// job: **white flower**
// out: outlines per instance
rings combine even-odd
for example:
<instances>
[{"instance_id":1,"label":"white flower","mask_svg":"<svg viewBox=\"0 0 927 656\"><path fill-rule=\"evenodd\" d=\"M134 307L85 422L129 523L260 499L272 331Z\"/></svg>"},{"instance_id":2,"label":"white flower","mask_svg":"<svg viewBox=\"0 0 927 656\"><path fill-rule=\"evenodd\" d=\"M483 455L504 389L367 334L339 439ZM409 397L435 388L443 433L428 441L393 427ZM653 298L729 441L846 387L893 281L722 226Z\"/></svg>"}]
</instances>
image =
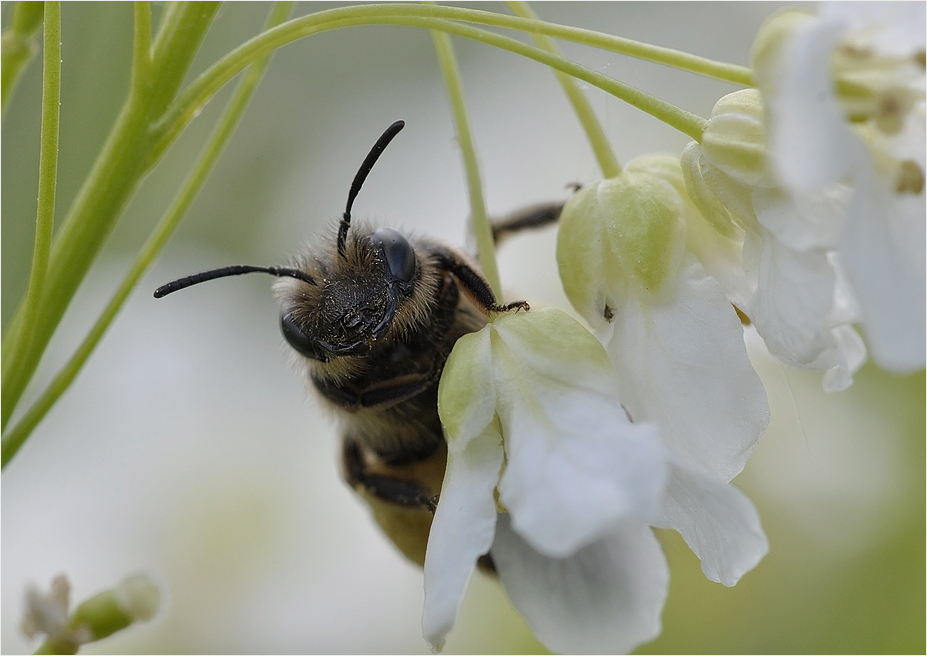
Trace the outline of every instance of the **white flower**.
<instances>
[{"instance_id":1,"label":"white flower","mask_svg":"<svg viewBox=\"0 0 927 656\"><path fill-rule=\"evenodd\" d=\"M703 220L686 195L678 158L656 155L632 161L620 176L580 189L563 210L558 242L558 262L567 295L605 343L617 373L618 392L633 421L654 423L669 454L669 477L655 525L678 530L701 559L703 571L711 579L731 586L760 560L769 548L754 507L739 491L727 484L740 470L769 422L765 391L747 356L740 321L717 280L709 276L693 254L700 235L687 224Z\"/></svg>"},{"instance_id":2,"label":"white flower","mask_svg":"<svg viewBox=\"0 0 927 656\"><path fill-rule=\"evenodd\" d=\"M851 188L846 212L826 227L827 247L834 250L855 296L873 356L880 365L892 371L907 372L925 367L925 203L924 192L925 144L924 90L925 82L925 4L920 2L824 3L818 17L791 9L774 16L760 29L752 59L765 106L770 157L775 176L790 195L801 195L843 184Z\"/></svg>"},{"instance_id":3,"label":"white flower","mask_svg":"<svg viewBox=\"0 0 927 656\"><path fill-rule=\"evenodd\" d=\"M56 645L73 647L75 653L80 644L92 641L92 634L88 628L81 626L71 626L69 614L70 598L70 584L66 576L62 574L52 579L49 591L46 595L33 584L27 588L25 602L26 609L21 625L23 631L30 639L42 633Z\"/></svg>"},{"instance_id":4,"label":"white flower","mask_svg":"<svg viewBox=\"0 0 927 656\"><path fill-rule=\"evenodd\" d=\"M626 651L658 635L668 576L662 552L648 525L658 514L666 476L666 455L652 425L631 423L617 398L614 372L602 347L585 329L562 312L552 309L501 316L481 331L459 339L448 361L439 388L439 408L448 438L448 465L426 552L423 631L428 642L439 650L453 624L468 580L479 557L490 552L508 596L541 640L552 649L568 652Z\"/></svg>"},{"instance_id":5,"label":"white flower","mask_svg":"<svg viewBox=\"0 0 927 656\"><path fill-rule=\"evenodd\" d=\"M831 247L843 224L851 190L843 183L833 183L824 188L789 192L782 187L770 167L766 147L763 105L756 90L745 90L727 95L716 104L701 144L693 143L684 150L682 162L686 185L693 201L717 233L703 236L696 250L701 262L719 279L732 302L753 322L771 354L789 365L824 371L824 388L832 392L851 385L852 375L865 360L865 347L851 325L859 316ZM728 260L725 275L717 275L717 260ZM719 254L716 242L734 243ZM739 260L739 268L728 261L735 252ZM698 221L690 221L690 229L698 226Z\"/></svg>"}]
</instances>

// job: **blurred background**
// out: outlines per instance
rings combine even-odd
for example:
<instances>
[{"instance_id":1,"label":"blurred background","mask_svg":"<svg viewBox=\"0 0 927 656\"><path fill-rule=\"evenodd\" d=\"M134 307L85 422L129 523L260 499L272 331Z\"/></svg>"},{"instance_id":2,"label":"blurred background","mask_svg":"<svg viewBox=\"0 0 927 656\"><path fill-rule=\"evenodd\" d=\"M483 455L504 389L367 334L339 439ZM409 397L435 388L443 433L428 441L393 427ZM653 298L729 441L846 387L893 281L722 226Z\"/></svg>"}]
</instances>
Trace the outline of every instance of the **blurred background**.
<instances>
[{"instance_id":1,"label":"blurred background","mask_svg":"<svg viewBox=\"0 0 927 656\"><path fill-rule=\"evenodd\" d=\"M237 133L171 244L133 296L79 377L2 475L2 652L15 654L36 648L18 630L25 587L66 572L78 601L140 569L157 575L168 592L166 607L155 620L85 648L87 653L429 652L420 631L423 576L380 535L365 506L341 483L336 466L338 436L287 359L269 276L253 276L212 282L156 302L152 289L179 276L225 264L278 264L340 217L353 175L381 130L399 117L408 125L376 166L355 206L355 217L466 245L467 194L452 120L429 33L398 27L366 27L321 34L279 49ZM832 396L821 392L820 375L781 367L749 333L751 355L769 393L773 424L736 482L758 506L772 549L763 562L731 590L705 580L697 560L675 533L660 533L673 574L662 636L640 653L923 652L925 648L925 374L895 378L867 364L849 390ZM568 184L593 182L601 175L580 128L552 73L537 63L455 38L490 213L499 215L538 201L566 199ZM58 217L63 217L112 124L127 90L133 11L129 3L67 3L63 9L63 68ZM755 31L779 4L544 3L534 8L543 17L745 65ZM172 197L227 99L227 88L207 107L143 184L59 328L24 407L63 364L117 286L144 238ZM2 124L2 320L5 328L25 289L32 247L37 183L41 58L29 65ZM529 653L543 650L495 583L475 576L446 650L451 653ZM563 42L564 53L582 63L704 116L732 86ZM513 239L500 250L500 267L508 296L568 308L555 271L553 230ZM688 138L593 88L587 90L620 161L654 151L680 152ZM269 5L235 2L222 8L194 66L194 74L260 30ZM306 2L295 9L302 15L336 6ZM3 26L9 22L10 3L3 3ZM506 11L487 2L478 8Z\"/></svg>"}]
</instances>

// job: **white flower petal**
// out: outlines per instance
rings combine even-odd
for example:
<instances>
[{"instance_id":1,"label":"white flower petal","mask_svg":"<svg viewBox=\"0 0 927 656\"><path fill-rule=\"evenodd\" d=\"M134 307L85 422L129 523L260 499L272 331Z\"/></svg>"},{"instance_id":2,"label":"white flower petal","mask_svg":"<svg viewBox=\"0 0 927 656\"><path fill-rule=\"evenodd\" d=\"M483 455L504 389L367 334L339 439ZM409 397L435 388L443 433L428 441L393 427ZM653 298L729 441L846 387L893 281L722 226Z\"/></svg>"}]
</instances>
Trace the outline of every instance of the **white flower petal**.
<instances>
[{"instance_id":1,"label":"white flower petal","mask_svg":"<svg viewBox=\"0 0 927 656\"><path fill-rule=\"evenodd\" d=\"M801 250L833 248L842 229L853 189L841 183L835 183L823 188L810 191L787 194L777 188L754 190L753 205L759 223L771 232L780 242L795 250Z\"/></svg>"},{"instance_id":2,"label":"white flower petal","mask_svg":"<svg viewBox=\"0 0 927 656\"><path fill-rule=\"evenodd\" d=\"M821 21L809 21L797 27L789 40L783 45L776 65L778 76L774 89L760 87L767 105L769 120L768 139L771 157L778 177L788 189L807 190L827 185L842 178L853 163L856 149L853 137L844 124L842 111L836 99L836 91L830 67L830 54L840 36L841 26Z\"/></svg>"},{"instance_id":3,"label":"white flower petal","mask_svg":"<svg viewBox=\"0 0 927 656\"><path fill-rule=\"evenodd\" d=\"M927 288L925 284L925 247L924 193L897 198L878 184L870 170L863 170L859 176L858 187L839 246L840 263L851 285L859 303L869 346L876 362L888 370L901 373L914 371L925 367L925 323Z\"/></svg>"},{"instance_id":4,"label":"white flower petal","mask_svg":"<svg viewBox=\"0 0 927 656\"><path fill-rule=\"evenodd\" d=\"M494 491L503 462L502 438L494 424L490 424L479 436L469 442L463 450L449 452L447 468L438 505L429 537L424 568L424 587L425 593L422 624L424 637L434 649L441 650L447 634L453 627L463 595L478 558L489 551L493 542L497 514Z\"/></svg>"},{"instance_id":5,"label":"white flower petal","mask_svg":"<svg viewBox=\"0 0 927 656\"><path fill-rule=\"evenodd\" d=\"M866 361L867 350L860 336L852 326L845 325L835 327L832 331L836 344L836 349L841 355L843 361L826 370L823 379L823 390L830 393L846 390L853 382L853 375L862 365Z\"/></svg>"},{"instance_id":6,"label":"white flower petal","mask_svg":"<svg viewBox=\"0 0 927 656\"><path fill-rule=\"evenodd\" d=\"M701 559L702 569L708 579L729 586L734 586L744 573L754 568L768 551L768 541L761 527L756 509L750 500L735 487L679 464L671 467L671 473L660 515L654 526L678 530L695 554Z\"/></svg>"},{"instance_id":7,"label":"white flower petal","mask_svg":"<svg viewBox=\"0 0 927 656\"><path fill-rule=\"evenodd\" d=\"M499 400L498 412L506 442L506 468L499 485L500 499L511 514L516 530L540 552L552 557L563 557L602 536L617 522L630 515L646 521L656 512L665 475L664 453L654 426L631 424L616 393L617 383L606 353L592 335L566 314L553 309L497 319L493 324L493 357L496 389Z\"/></svg>"},{"instance_id":8,"label":"white flower petal","mask_svg":"<svg viewBox=\"0 0 927 656\"><path fill-rule=\"evenodd\" d=\"M790 365L809 366L825 351L834 345L825 320L832 309L836 281L836 273L825 252L819 250L797 251L789 248L777 240L774 235L764 230L759 248L757 279L757 295L753 305L751 317L772 354ZM756 248L756 241L748 235L748 248Z\"/></svg>"},{"instance_id":9,"label":"white flower petal","mask_svg":"<svg viewBox=\"0 0 927 656\"><path fill-rule=\"evenodd\" d=\"M903 56L924 49L925 39L924 27L927 16L924 2L880 2L833 2L821 3L820 14L823 21L839 25L843 33L855 32L858 44L875 48L884 53L899 56Z\"/></svg>"},{"instance_id":10,"label":"white flower petal","mask_svg":"<svg viewBox=\"0 0 927 656\"><path fill-rule=\"evenodd\" d=\"M826 391L838 391L852 384L852 376L866 359L865 346L850 324L858 316L854 303L845 297L848 293L829 252L821 250L795 251L780 242L765 228L760 238L748 234L745 243L745 260L756 259L756 295L748 313L758 332L773 356L789 365L826 372L823 385Z\"/></svg>"},{"instance_id":11,"label":"white flower petal","mask_svg":"<svg viewBox=\"0 0 927 656\"><path fill-rule=\"evenodd\" d=\"M508 518L503 515L499 519L492 555L501 581L513 605L523 615L535 634L548 648L561 653L624 653L656 637L661 629L660 617L667 593L668 569L658 542L649 527L641 523L629 522L598 541L585 547L569 558L555 559L542 556L511 529Z\"/></svg>"},{"instance_id":12,"label":"white flower petal","mask_svg":"<svg viewBox=\"0 0 927 656\"><path fill-rule=\"evenodd\" d=\"M52 579L49 592L45 593L33 584L27 588L25 598L25 611L21 626L24 633L31 638L41 633L50 636L66 635L70 601L70 583L66 576L62 574Z\"/></svg>"},{"instance_id":13,"label":"white flower petal","mask_svg":"<svg viewBox=\"0 0 927 656\"><path fill-rule=\"evenodd\" d=\"M765 391L747 356L741 323L717 281L707 276L692 256L688 256L680 271L676 297L671 303L649 305L632 297L616 312L614 333L607 349L619 373L619 393L633 421L650 421L656 424L664 441L679 458L728 481L738 473L769 422Z\"/></svg>"},{"instance_id":14,"label":"white flower petal","mask_svg":"<svg viewBox=\"0 0 927 656\"><path fill-rule=\"evenodd\" d=\"M652 517L665 475L663 456L657 432L652 425L632 425L622 411L606 413L589 405L587 399L576 399L565 388L561 399L572 406L568 412L552 406L555 422L548 421L552 416L536 417L531 410L517 407L503 418L506 428L508 465L499 486L500 498L512 515L516 529L541 552L552 557L562 557L599 538L617 522L631 515L643 521Z\"/></svg>"}]
</instances>

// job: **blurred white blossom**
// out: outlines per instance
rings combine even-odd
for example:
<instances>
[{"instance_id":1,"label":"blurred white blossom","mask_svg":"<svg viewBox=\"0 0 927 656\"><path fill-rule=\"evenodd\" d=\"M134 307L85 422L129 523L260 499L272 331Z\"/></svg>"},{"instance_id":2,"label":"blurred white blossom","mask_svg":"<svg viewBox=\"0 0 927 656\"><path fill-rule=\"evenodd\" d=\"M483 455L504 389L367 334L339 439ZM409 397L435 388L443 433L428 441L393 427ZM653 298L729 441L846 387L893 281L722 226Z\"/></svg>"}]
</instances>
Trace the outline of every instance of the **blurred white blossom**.
<instances>
[{"instance_id":1,"label":"blurred white blossom","mask_svg":"<svg viewBox=\"0 0 927 656\"><path fill-rule=\"evenodd\" d=\"M127 576L115 588L104 590L78 604L72 613L70 609L70 583L65 575L59 575L52 580L49 593L45 594L33 585L27 589L25 613L21 628L30 639L40 634L46 635L46 641L40 649L40 653L76 653L81 645L104 638L138 621L149 621L157 612L161 604L160 586L149 575L140 573Z\"/></svg>"},{"instance_id":2,"label":"blurred white blossom","mask_svg":"<svg viewBox=\"0 0 927 656\"><path fill-rule=\"evenodd\" d=\"M908 372L925 367L925 217L924 177L925 163L925 4L920 2L824 3L817 16L790 9L770 17L757 36L752 61L763 101L771 167L777 180L789 195L800 199L845 187L843 212L820 218L817 246L837 252L838 269L845 274L856 301L874 359L882 366L895 372Z\"/></svg>"},{"instance_id":3,"label":"blurred white blossom","mask_svg":"<svg viewBox=\"0 0 927 656\"><path fill-rule=\"evenodd\" d=\"M30 585L27 589L25 599L25 611L21 626L22 630L28 637L33 638L41 634L58 643L73 645L76 652L76 647L93 639L92 632L85 626L72 627L69 622L70 608L70 584L66 576L62 574L52 579L48 593L44 593L36 585Z\"/></svg>"}]
</instances>

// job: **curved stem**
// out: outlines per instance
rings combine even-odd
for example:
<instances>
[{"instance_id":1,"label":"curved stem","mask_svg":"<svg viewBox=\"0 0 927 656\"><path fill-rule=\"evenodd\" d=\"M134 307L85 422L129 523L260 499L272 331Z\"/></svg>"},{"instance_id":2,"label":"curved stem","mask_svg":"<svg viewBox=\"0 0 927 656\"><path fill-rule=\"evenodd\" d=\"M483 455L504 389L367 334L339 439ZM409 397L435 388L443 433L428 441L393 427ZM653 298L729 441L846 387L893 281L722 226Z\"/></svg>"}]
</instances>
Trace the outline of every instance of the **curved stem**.
<instances>
[{"instance_id":1,"label":"curved stem","mask_svg":"<svg viewBox=\"0 0 927 656\"><path fill-rule=\"evenodd\" d=\"M532 59L585 81L646 112L697 140L703 131L706 121L700 117L588 68L511 38L444 19L465 20L559 36L600 47L616 38L585 30L556 26L539 21L479 11L428 5L367 5L329 10L295 19L248 41L217 61L180 94L159 125L159 143L153 148L157 157L196 115L214 93L245 67L264 54L300 38L331 30L364 25L390 24L442 31L485 43Z\"/></svg>"}]
</instances>

